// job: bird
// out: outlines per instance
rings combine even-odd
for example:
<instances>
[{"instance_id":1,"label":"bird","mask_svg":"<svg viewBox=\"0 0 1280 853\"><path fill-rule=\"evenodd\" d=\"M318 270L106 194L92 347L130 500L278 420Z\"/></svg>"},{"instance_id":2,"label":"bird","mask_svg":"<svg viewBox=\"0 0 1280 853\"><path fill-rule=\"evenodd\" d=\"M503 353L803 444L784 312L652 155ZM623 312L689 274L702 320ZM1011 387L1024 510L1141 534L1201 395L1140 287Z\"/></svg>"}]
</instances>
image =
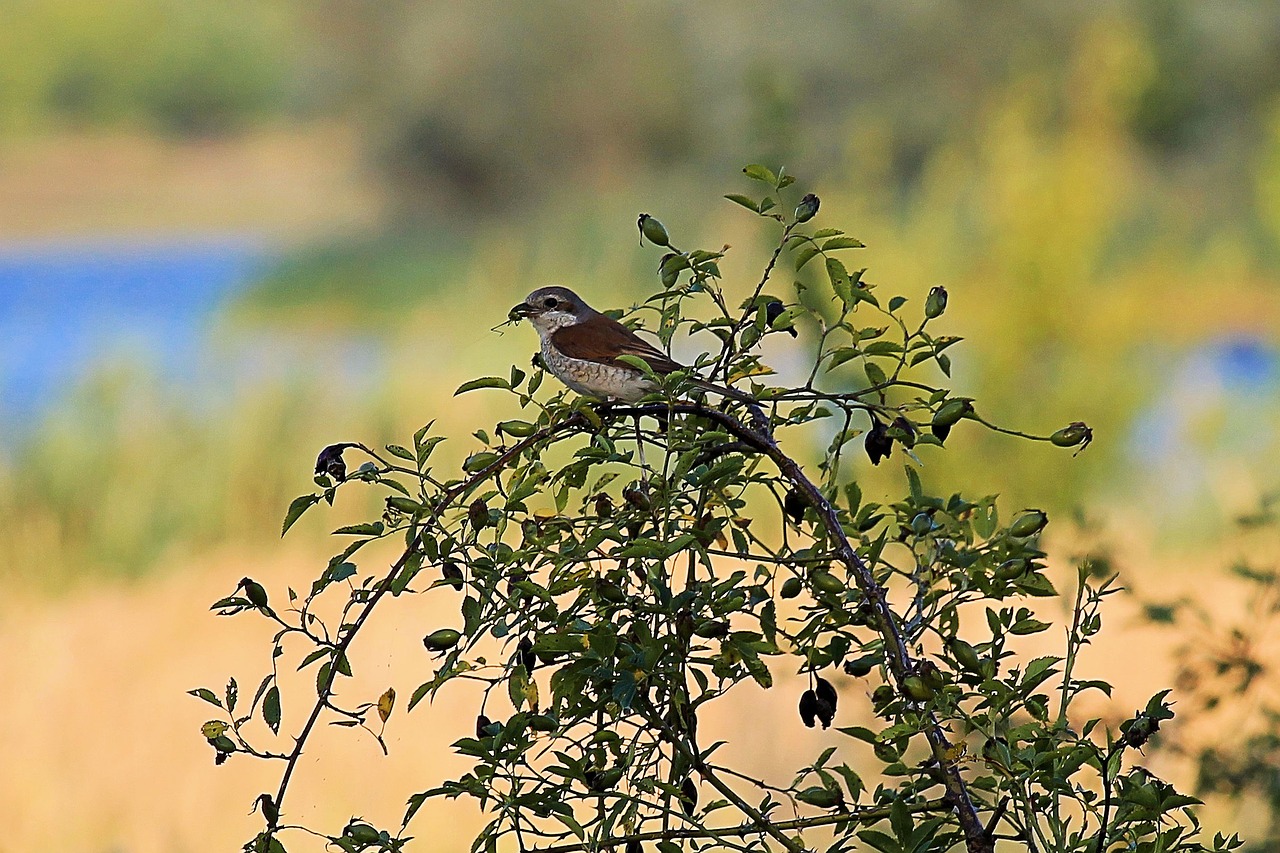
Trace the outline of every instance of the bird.
<instances>
[{"instance_id":1,"label":"bird","mask_svg":"<svg viewBox=\"0 0 1280 853\"><path fill-rule=\"evenodd\" d=\"M659 384L637 367L620 360L621 355L641 358L658 377L687 369L619 322L595 310L570 289L558 285L535 289L508 313L510 321L528 319L539 333L541 344L541 358L545 368L576 393L606 401L635 402L659 389ZM690 385L743 402L754 402L750 396L691 376Z\"/></svg>"}]
</instances>

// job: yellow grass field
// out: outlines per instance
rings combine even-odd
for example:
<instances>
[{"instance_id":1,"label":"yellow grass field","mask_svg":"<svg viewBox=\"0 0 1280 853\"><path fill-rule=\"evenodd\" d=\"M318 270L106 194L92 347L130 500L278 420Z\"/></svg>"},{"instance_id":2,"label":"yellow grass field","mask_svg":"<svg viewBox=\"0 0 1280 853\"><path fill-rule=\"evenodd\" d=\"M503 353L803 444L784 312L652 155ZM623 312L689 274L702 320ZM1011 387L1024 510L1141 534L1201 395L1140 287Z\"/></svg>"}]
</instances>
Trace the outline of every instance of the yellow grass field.
<instances>
[{"instance_id":1,"label":"yellow grass field","mask_svg":"<svg viewBox=\"0 0 1280 853\"><path fill-rule=\"evenodd\" d=\"M87 853L174 853L238 849L262 824L249 810L258 793L275 789L282 765L236 757L218 768L198 728L217 711L184 691L202 685L220 692L227 675L237 676L246 703L268 665L269 623L254 616L216 618L207 605L231 590L244 573L260 579L275 597L288 585L305 586L323 562L282 544L256 555L223 551L131 584L88 585L59 600L8 594L0 603L0 754L4 760L0 780L0 851L83 851ZM342 682L339 700L349 705L373 700L390 685L401 697L387 729L388 758L363 731L322 727L313 739L286 804L286 818L337 833L353 813L382 825L397 825L407 796L466 768L447 746L473 729L479 692L454 682L436 700L405 715L403 707L416 685L430 677L432 662L420 645L423 634L456 621L456 594L440 588L430 594L388 600L353 647L354 678ZM730 742L722 757L749 773L785 780L829 743L854 743L836 733L804 729L794 710L800 679L777 671L778 685L770 692L746 684L702 723L707 743L723 738ZM1113 598L1100 644L1087 651L1082 670L1116 683L1115 702L1098 705L1111 720L1138 707L1171 678L1170 635L1139 624L1131 601ZM426 850L465 850L480 818L471 802L434 803L419 814L412 828ZM288 646L281 667L284 704L282 735L274 744L258 722L259 745L284 751L310 705L313 670L290 677ZM1135 572L1145 587L1213 594L1196 586L1196 569L1155 564ZM843 699L836 725L867 722L869 685L841 675L834 679ZM1028 656L1057 652L1062 632L1053 630L1023 645ZM289 850L321 850L319 840L294 834ZM1151 769L1177 777L1179 767L1158 761ZM1045 613L1061 618L1061 601L1051 600ZM1055 575L1065 588L1071 573L1064 567ZM378 563L366 558L365 570L376 571Z\"/></svg>"}]
</instances>

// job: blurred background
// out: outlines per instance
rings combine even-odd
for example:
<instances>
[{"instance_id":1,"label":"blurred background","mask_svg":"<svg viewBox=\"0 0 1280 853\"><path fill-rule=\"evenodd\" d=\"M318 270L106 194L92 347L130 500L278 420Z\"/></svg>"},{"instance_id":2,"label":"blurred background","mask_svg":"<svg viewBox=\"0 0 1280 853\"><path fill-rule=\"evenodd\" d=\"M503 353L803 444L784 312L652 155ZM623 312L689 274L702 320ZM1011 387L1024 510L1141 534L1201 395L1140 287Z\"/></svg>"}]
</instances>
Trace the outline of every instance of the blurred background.
<instances>
[{"instance_id":1,"label":"blurred background","mask_svg":"<svg viewBox=\"0 0 1280 853\"><path fill-rule=\"evenodd\" d=\"M739 170L748 161L783 166L822 198L821 224L844 228L869 245L857 258L881 287L916 298L941 283L952 295L943 330L970 339L953 350L955 388L996 422L1042 434L1083 419L1099 438L1081 457L964 428L927 465L925 480L1050 511L1064 560L1083 539L1068 518L1090 517L1089 537L1107 541L1131 586L1206 592L1231 554L1230 521L1280 484L1280 7L1227 0L944 2L441 2L334 0L9 0L0 11L0 695L0 850L153 851L233 849L261 824L244 814L272 775L234 760L216 771L198 729L207 712L181 692L235 674L251 685L266 667L266 634L211 617L206 606L250 573L275 590L313 575L330 548L324 532L371 509L353 497L277 538L288 500L308 490L316 451L334 441L401 442L430 418L460 437L509 411L486 395L450 398L459 382L525 362L536 347L532 330L488 331L533 286L567 284L601 307L623 306L655 285L656 252L636 246L635 215L658 215L681 247L733 245L724 266L729 287L755 281L774 235L721 195L749 190ZM405 796L430 786L475 712L462 703L460 730L436 730L425 708L403 719L389 759L336 738L295 797L335 831L352 812L398 816ZM1120 608L1099 674L1128 673L1117 701L1139 703L1169 680L1169 667L1120 654L1137 642L1162 643ZM406 641L402 696L422 680L420 613L387 630L385 650ZM1209 811L1217 827L1266 826L1257 809L1231 801ZM868 497L901 487L897 463L865 475ZM798 760L773 745L760 766L793 769ZM794 730L788 696L775 711Z\"/></svg>"}]
</instances>

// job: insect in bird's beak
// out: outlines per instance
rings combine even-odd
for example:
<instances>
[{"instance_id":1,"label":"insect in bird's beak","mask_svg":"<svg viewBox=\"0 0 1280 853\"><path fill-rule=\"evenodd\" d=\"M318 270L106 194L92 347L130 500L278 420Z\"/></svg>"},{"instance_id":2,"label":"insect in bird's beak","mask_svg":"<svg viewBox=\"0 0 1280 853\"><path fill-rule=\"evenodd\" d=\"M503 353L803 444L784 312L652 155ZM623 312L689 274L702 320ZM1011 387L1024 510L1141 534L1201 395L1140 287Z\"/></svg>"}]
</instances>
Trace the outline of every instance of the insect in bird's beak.
<instances>
[{"instance_id":1,"label":"insect in bird's beak","mask_svg":"<svg viewBox=\"0 0 1280 853\"><path fill-rule=\"evenodd\" d=\"M512 307L508 313L508 320L512 322L517 322L521 319L527 317L532 313L530 308L526 303L522 302Z\"/></svg>"}]
</instances>

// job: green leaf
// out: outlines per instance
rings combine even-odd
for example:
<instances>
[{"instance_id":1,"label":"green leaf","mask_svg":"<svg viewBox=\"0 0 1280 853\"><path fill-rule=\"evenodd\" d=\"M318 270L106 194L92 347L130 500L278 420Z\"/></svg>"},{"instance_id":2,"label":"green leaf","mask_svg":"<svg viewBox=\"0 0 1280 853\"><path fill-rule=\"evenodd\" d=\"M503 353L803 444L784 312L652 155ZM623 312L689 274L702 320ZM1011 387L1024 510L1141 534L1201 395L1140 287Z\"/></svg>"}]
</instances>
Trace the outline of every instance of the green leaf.
<instances>
[{"instance_id":1,"label":"green leaf","mask_svg":"<svg viewBox=\"0 0 1280 853\"><path fill-rule=\"evenodd\" d=\"M854 238L847 236L839 236L826 241L822 246L823 252L849 248L865 248L864 244L860 241Z\"/></svg>"},{"instance_id":2,"label":"green leaf","mask_svg":"<svg viewBox=\"0 0 1280 853\"><path fill-rule=\"evenodd\" d=\"M754 212L759 212L759 209L755 201L745 195L737 194L728 194L723 197L734 202Z\"/></svg>"},{"instance_id":3,"label":"green leaf","mask_svg":"<svg viewBox=\"0 0 1280 853\"><path fill-rule=\"evenodd\" d=\"M454 393L455 396L474 390L486 388L496 388L509 389L510 387L507 380L499 377L483 377L463 383Z\"/></svg>"},{"instance_id":4,"label":"green leaf","mask_svg":"<svg viewBox=\"0 0 1280 853\"><path fill-rule=\"evenodd\" d=\"M327 569L330 581L334 582L343 580L353 576L357 573L357 566L349 562L343 562Z\"/></svg>"},{"instance_id":5,"label":"green leaf","mask_svg":"<svg viewBox=\"0 0 1280 853\"><path fill-rule=\"evenodd\" d=\"M221 701L214 692L203 687L187 691L189 695L195 696L220 708L224 707Z\"/></svg>"},{"instance_id":6,"label":"green leaf","mask_svg":"<svg viewBox=\"0 0 1280 853\"><path fill-rule=\"evenodd\" d=\"M923 495L923 491L918 472L908 465L904 465L904 469L908 480L910 495L914 504L919 505L922 503Z\"/></svg>"},{"instance_id":7,"label":"green leaf","mask_svg":"<svg viewBox=\"0 0 1280 853\"><path fill-rule=\"evenodd\" d=\"M846 308L852 306L856 301L853 292L852 281L844 264L838 258L828 257L825 262L827 273L836 294L842 301Z\"/></svg>"},{"instance_id":8,"label":"green leaf","mask_svg":"<svg viewBox=\"0 0 1280 853\"><path fill-rule=\"evenodd\" d=\"M410 699L405 712L411 711L431 690L436 684L436 680L421 683L415 690Z\"/></svg>"},{"instance_id":9,"label":"green leaf","mask_svg":"<svg viewBox=\"0 0 1280 853\"><path fill-rule=\"evenodd\" d=\"M822 239L839 235L844 233L841 229L835 228L824 228L816 231L811 235L815 239Z\"/></svg>"},{"instance_id":10,"label":"green leaf","mask_svg":"<svg viewBox=\"0 0 1280 853\"><path fill-rule=\"evenodd\" d=\"M887 377L883 370L874 362L867 361L864 366L865 373L871 385L876 386L881 386L887 383Z\"/></svg>"},{"instance_id":11,"label":"green leaf","mask_svg":"<svg viewBox=\"0 0 1280 853\"><path fill-rule=\"evenodd\" d=\"M267 693L262 706L263 719L273 732L278 735L281 721L281 701L279 688L273 685Z\"/></svg>"},{"instance_id":12,"label":"green leaf","mask_svg":"<svg viewBox=\"0 0 1280 853\"><path fill-rule=\"evenodd\" d=\"M866 843L881 853L903 853L903 848L895 839L883 832L876 830L865 830L858 833L858 838Z\"/></svg>"},{"instance_id":13,"label":"green leaf","mask_svg":"<svg viewBox=\"0 0 1280 853\"><path fill-rule=\"evenodd\" d=\"M321 496L314 494L308 494L294 499L288 509L282 527L281 534L282 538L295 522L312 506L319 502Z\"/></svg>"},{"instance_id":14,"label":"green leaf","mask_svg":"<svg viewBox=\"0 0 1280 853\"><path fill-rule=\"evenodd\" d=\"M385 528L382 522L374 522L343 526L333 531L333 535L364 535L379 536L384 532Z\"/></svg>"},{"instance_id":15,"label":"green leaf","mask_svg":"<svg viewBox=\"0 0 1280 853\"><path fill-rule=\"evenodd\" d=\"M416 457L412 452L402 446L393 444L388 444L385 449L392 455L411 462L416 462Z\"/></svg>"},{"instance_id":16,"label":"green leaf","mask_svg":"<svg viewBox=\"0 0 1280 853\"><path fill-rule=\"evenodd\" d=\"M439 443L444 441L446 437L440 436L435 436L417 443L417 464L420 466L424 465L434 449Z\"/></svg>"},{"instance_id":17,"label":"green leaf","mask_svg":"<svg viewBox=\"0 0 1280 853\"><path fill-rule=\"evenodd\" d=\"M815 243L806 243L803 247L797 250L794 257L794 267L797 272L801 269L821 251Z\"/></svg>"},{"instance_id":18,"label":"green leaf","mask_svg":"<svg viewBox=\"0 0 1280 853\"><path fill-rule=\"evenodd\" d=\"M863 348L863 354L870 356L896 355L902 353L902 347L899 343L892 341L885 340L872 342Z\"/></svg>"},{"instance_id":19,"label":"green leaf","mask_svg":"<svg viewBox=\"0 0 1280 853\"><path fill-rule=\"evenodd\" d=\"M751 164L743 168L743 173L752 179L766 183L772 186L777 186L778 180L773 171L762 165L758 164Z\"/></svg>"}]
</instances>

